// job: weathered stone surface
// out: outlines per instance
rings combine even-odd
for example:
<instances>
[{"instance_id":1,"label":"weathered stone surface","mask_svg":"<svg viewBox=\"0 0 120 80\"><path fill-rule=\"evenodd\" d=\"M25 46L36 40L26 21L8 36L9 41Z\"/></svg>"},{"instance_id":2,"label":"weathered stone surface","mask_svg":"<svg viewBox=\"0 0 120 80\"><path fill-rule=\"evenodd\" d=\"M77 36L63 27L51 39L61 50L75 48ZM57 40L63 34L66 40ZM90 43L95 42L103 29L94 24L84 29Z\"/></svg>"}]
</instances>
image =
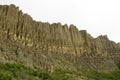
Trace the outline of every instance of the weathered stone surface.
<instances>
[{"instance_id":1,"label":"weathered stone surface","mask_svg":"<svg viewBox=\"0 0 120 80\"><path fill-rule=\"evenodd\" d=\"M34 21L28 14L23 14L23 13L19 8L14 5L9 5L11 6L5 5L0 5L0 56L0 61L4 62L8 61L19 62L23 63L32 67L36 67L43 68L51 72L56 68L60 68L64 69L73 70L82 69L80 68L85 67L93 70L102 71L107 71L116 69L120 68L120 43L116 44L115 42L109 40L106 35L104 36L100 36L96 38L94 38L84 30L79 31L75 26L71 24L70 26L64 25L59 24L61 23L55 23L51 24L47 23L39 22Z\"/></svg>"}]
</instances>

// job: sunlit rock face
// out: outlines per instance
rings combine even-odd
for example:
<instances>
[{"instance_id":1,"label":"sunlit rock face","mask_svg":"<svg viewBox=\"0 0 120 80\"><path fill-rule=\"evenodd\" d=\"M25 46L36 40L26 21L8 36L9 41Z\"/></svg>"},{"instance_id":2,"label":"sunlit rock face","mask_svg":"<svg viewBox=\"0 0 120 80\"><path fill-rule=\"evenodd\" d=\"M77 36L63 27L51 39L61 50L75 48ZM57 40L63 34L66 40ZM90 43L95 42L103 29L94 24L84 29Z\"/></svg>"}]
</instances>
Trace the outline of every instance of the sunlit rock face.
<instances>
[{"instance_id":1,"label":"sunlit rock face","mask_svg":"<svg viewBox=\"0 0 120 80\"><path fill-rule=\"evenodd\" d=\"M116 44L115 42L109 40L106 35L104 36L100 36L96 38L94 38L85 30L80 30L80 31L73 25L68 26L65 24L66 25L62 25L59 23L54 23L52 24L40 22L33 20L28 14L24 14L19 8L14 5L0 5L0 62L17 62L22 63L31 67L36 67L47 70L47 71L51 72L55 70L56 69L63 69L75 71L80 70L84 68L91 70L100 71L108 71L115 70L120 68L120 43Z\"/></svg>"}]
</instances>

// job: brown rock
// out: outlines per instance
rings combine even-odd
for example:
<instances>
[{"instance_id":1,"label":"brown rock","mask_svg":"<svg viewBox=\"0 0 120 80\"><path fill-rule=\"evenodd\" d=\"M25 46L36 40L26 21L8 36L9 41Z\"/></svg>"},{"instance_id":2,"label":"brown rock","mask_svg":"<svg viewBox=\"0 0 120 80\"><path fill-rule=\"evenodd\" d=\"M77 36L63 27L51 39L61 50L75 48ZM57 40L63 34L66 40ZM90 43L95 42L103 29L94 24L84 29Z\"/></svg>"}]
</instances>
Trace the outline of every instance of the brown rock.
<instances>
[{"instance_id":1,"label":"brown rock","mask_svg":"<svg viewBox=\"0 0 120 80\"><path fill-rule=\"evenodd\" d=\"M53 70L53 68L62 68L66 69L73 70L81 69L81 67L85 67L91 69L99 71L102 71L112 69L112 70L117 69L120 67L118 64L119 64L120 60L119 61L120 55L120 43L116 44L115 42L111 41L106 37L108 36L100 36L96 38L94 38L84 30L79 31L75 26L71 24L69 27L65 24L66 25L62 25L59 23L55 23L51 24L47 23L39 22L34 21L28 14L23 14L19 9L19 8L14 5L9 5L11 6L5 5L0 5L0 44L3 46L0 46L3 50L2 55L5 58L0 58L1 59L5 61L21 62L30 66L38 66L39 68L43 68L49 70Z\"/></svg>"}]
</instances>

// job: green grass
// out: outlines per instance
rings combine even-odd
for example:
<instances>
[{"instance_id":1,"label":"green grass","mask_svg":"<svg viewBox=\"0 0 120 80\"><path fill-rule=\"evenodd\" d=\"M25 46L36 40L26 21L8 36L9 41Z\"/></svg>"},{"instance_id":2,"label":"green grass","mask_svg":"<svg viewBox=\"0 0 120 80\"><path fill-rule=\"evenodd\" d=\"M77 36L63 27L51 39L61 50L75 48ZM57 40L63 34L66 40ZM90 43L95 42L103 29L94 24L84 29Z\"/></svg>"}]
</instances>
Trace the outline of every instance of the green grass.
<instances>
[{"instance_id":1,"label":"green grass","mask_svg":"<svg viewBox=\"0 0 120 80\"><path fill-rule=\"evenodd\" d=\"M120 69L119 71L115 71L107 73L101 72L89 71L91 72L87 72L83 75L86 76L88 78L90 78L96 80L120 80Z\"/></svg>"},{"instance_id":2,"label":"green grass","mask_svg":"<svg viewBox=\"0 0 120 80\"><path fill-rule=\"evenodd\" d=\"M80 78L84 78L81 80L87 80L86 79L92 80L90 79L95 80L120 80L120 71L114 71L110 73L102 73L101 71L101 73L93 71L87 71L83 73L75 72L67 71L59 69L54 71L52 74L50 74L44 71L39 69L35 70L25 66L21 64L10 63L6 63L4 64L0 64L0 80L80 80L82 79Z\"/></svg>"},{"instance_id":3,"label":"green grass","mask_svg":"<svg viewBox=\"0 0 120 80\"><path fill-rule=\"evenodd\" d=\"M49 74L43 71L38 70L38 71L32 69L28 67L23 66L25 65L18 64L6 63L4 64L0 64L0 80L47 80L49 78Z\"/></svg>"}]
</instances>

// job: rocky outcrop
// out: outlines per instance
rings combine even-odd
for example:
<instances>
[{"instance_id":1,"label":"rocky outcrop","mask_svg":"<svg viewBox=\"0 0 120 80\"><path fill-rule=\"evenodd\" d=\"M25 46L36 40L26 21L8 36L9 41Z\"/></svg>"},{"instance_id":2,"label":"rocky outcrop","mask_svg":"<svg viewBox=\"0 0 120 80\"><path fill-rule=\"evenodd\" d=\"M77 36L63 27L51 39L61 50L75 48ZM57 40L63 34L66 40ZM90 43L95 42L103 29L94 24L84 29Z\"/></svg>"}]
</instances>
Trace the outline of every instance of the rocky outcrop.
<instances>
[{"instance_id":1,"label":"rocky outcrop","mask_svg":"<svg viewBox=\"0 0 120 80\"><path fill-rule=\"evenodd\" d=\"M23 14L23 13L19 8L14 5L9 5L11 6L5 5L0 5L0 49L1 61L5 62L8 61L18 62L23 63L32 67L36 67L43 68L47 70L52 72L54 69L59 68L71 70L79 70L83 68L84 67L94 70L99 71L108 71L112 70L117 69L120 67L120 59L119 61L120 55L120 47L119 43L117 44L114 42L109 40L106 35L104 36L100 36L96 38L94 38L84 30L79 31L74 25L67 26L66 24L64 25L59 24L61 23L54 23L52 24L40 22L34 20L27 14Z\"/></svg>"}]
</instances>

